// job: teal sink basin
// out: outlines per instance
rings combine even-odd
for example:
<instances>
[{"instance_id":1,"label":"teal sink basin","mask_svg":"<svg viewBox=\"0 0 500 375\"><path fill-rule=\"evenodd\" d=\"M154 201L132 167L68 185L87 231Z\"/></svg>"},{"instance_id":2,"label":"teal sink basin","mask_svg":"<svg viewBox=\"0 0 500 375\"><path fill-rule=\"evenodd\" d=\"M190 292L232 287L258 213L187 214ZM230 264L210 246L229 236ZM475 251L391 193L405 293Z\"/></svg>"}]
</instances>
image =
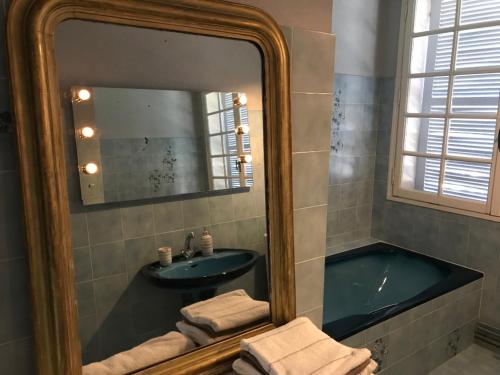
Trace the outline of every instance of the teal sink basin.
<instances>
[{"instance_id":1,"label":"teal sink basin","mask_svg":"<svg viewBox=\"0 0 500 375\"><path fill-rule=\"evenodd\" d=\"M174 289L206 287L214 287L234 279L248 272L255 264L259 256L256 251L239 249L215 249L213 255L205 257L198 253L196 256L188 260L181 256L175 256L171 265L163 267L157 262L147 265L142 268L142 274L155 283L161 286Z\"/></svg>"}]
</instances>

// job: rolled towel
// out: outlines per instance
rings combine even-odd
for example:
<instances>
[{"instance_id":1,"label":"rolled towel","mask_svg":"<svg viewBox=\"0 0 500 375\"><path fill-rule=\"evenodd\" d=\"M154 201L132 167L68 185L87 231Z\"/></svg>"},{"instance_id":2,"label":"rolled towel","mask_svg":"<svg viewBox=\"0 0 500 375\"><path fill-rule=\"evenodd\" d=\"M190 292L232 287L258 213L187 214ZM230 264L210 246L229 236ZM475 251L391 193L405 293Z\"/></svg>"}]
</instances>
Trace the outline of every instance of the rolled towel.
<instances>
[{"instance_id":1,"label":"rolled towel","mask_svg":"<svg viewBox=\"0 0 500 375\"><path fill-rule=\"evenodd\" d=\"M210 299L187 306L181 309L181 313L187 322L209 332L213 335L233 333L251 325L267 320L269 317L269 303L264 301L257 301L248 296L244 290L240 289L217 296Z\"/></svg>"},{"instance_id":2,"label":"rolled towel","mask_svg":"<svg viewBox=\"0 0 500 375\"><path fill-rule=\"evenodd\" d=\"M194 343L187 337L178 332L170 332L165 335L151 339L129 350L114 355L100 362L93 363L83 366L82 375L121 375L131 373L143 368L173 357L195 348Z\"/></svg>"},{"instance_id":3,"label":"rolled towel","mask_svg":"<svg viewBox=\"0 0 500 375\"><path fill-rule=\"evenodd\" d=\"M179 331L183 334L187 336L193 341L197 344L201 346L207 345L227 338L233 336L230 334L214 336L199 328L185 321L180 321L176 323L176 325Z\"/></svg>"},{"instance_id":4,"label":"rolled towel","mask_svg":"<svg viewBox=\"0 0 500 375\"><path fill-rule=\"evenodd\" d=\"M275 375L306 375L310 374L319 375L333 374L338 375L349 375L362 373L367 366L371 365L370 358L372 353L367 349L353 349L337 342L321 331L308 319L302 317L276 329L272 330L248 339L243 339L240 344L242 358L253 364L255 368L266 374Z\"/></svg>"}]
</instances>

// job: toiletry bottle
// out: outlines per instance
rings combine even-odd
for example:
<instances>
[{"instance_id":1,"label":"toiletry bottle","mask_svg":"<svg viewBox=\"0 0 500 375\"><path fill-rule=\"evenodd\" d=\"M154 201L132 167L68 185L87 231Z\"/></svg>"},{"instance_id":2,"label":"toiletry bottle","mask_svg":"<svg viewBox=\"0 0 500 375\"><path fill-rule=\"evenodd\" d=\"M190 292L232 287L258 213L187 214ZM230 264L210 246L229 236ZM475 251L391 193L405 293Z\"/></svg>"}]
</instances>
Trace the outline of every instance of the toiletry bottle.
<instances>
[{"instance_id":1,"label":"toiletry bottle","mask_svg":"<svg viewBox=\"0 0 500 375\"><path fill-rule=\"evenodd\" d=\"M201 237L201 251L203 256L209 256L213 254L213 239L209 232L205 229Z\"/></svg>"}]
</instances>

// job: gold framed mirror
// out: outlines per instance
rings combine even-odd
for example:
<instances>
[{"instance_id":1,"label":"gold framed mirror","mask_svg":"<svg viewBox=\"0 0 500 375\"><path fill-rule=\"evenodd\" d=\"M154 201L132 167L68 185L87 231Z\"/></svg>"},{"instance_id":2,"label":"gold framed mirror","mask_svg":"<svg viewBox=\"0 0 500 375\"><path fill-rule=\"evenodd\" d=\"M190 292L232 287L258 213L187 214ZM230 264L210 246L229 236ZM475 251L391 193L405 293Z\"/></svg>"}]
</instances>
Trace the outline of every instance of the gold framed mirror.
<instances>
[{"instance_id":1,"label":"gold framed mirror","mask_svg":"<svg viewBox=\"0 0 500 375\"><path fill-rule=\"evenodd\" d=\"M263 12L255 8L215 0L112 0L86 1L64 0L14 0L9 11L7 37L24 204L34 323L36 360L39 374L81 374L82 358L75 279L75 263L72 243L71 206L67 154L68 131L64 104L74 99L61 84L60 69L56 68L60 49L56 44L58 28L66 22L87 23L140 29L161 33L175 33L250 44L257 49L260 59L262 103L262 168L264 179L266 239L268 248L267 259L270 316L267 320L212 344L139 369L134 373L149 374L202 373L222 373L229 368L231 360L238 354L240 338L255 335L291 320L295 315L295 288L294 275L291 170L291 147L289 83L289 58L284 38L275 22ZM207 114L226 112L237 117L244 116L240 91L226 92L215 87L205 87L205 91L189 96L210 100L209 94L234 100L233 105ZM227 157L236 157L239 175L225 177L245 186L247 180L253 184L253 175L241 174L249 160L244 141L236 146L236 154ZM124 93L118 89L128 89L127 93L137 95L139 87L135 85L111 86L113 98ZM72 121L72 142L87 134L84 124ZM92 93L99 91L102 85L85 82L83 88ZM86 163L86 172L99 171L102 164L92 166ZM78 149L79 164L85 163L86 151ZM80 179L81 187L93 187L96 182ZM72 91L82 89L81 82L70 81ZM143 199L144 196L128 195L122 200ZM119 207L126 210L136 205L128 203ZM141 133L140 138L148 140L149 136ZM103 203L104 192L96 203ZM103 158L110 156L102 151L99 155ZM245 133L231 129L237 136ZM147 181L157 182L156 175ZM161 89L180 89L168 86ZM216 135L229 133L220 130ZM73 113L80 113L77 105ZM146 198L157 191L153 189ZM162 96L173 94L162 92Z\"/></svg>"}]
</instances>

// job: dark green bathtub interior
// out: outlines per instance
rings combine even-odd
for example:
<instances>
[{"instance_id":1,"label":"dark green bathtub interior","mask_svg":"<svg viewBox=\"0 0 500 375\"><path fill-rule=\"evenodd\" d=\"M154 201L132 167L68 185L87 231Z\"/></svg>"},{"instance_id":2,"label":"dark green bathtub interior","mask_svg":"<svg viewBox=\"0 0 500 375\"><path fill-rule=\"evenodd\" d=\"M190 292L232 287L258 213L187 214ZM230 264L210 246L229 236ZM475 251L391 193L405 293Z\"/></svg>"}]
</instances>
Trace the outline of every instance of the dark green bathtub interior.
<instances>
[{"instance_id":1,"label":"dark green bathtub interior","mask_svg":"<svg viewBox=\"0 0 500 375\"><path fill-rule=\"evenodd\" d=\"M324 324L353 315L369 314L388 306L398 304L415 296L447 277L449 270L419 257L414 256L410 253L400 252L378 252L326 263L325 276L324 307Z\"/></svg>"}]
</instances>

